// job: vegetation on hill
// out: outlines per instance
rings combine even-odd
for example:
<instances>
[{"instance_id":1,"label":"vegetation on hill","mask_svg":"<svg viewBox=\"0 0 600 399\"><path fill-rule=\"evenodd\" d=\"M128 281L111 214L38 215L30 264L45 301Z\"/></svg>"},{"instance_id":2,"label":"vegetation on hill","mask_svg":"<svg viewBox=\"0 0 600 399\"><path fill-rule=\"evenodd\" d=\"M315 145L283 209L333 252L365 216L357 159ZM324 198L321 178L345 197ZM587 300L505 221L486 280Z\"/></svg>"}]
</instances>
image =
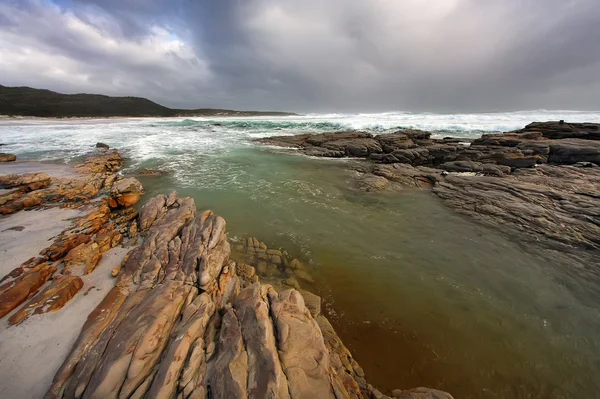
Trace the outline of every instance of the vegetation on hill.
<instances>
[{"instance_id":1,"label":"vegetation on hill","mask_svg":"<svg viewBox=\"0 0 600 399\"><path fill-rule=\"evenodd\" d=\"M38 89L27 87L9 87L0 85L0 115L43 117L166 117L189 116L249 116L272 115L294 115L290 113L276 112L239 111L220 109L198 109L192 110L172 109L158 104L144 98L136 97L116 97L94 94L63 94L43 89Z\"/></svg>"}]
</instances>

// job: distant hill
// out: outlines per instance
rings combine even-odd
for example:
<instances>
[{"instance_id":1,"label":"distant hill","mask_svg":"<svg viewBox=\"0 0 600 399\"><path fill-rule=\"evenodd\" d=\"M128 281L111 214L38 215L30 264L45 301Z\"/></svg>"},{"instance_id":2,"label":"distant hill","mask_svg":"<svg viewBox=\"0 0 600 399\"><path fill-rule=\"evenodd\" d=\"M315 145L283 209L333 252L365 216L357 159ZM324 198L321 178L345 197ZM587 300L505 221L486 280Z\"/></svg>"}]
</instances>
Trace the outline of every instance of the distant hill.
<instances>
[{"instance_id":1,"label":"distant hill","mask_svg":"<svg viewBox=\"0 0 600 399\"><path fill-rule=\"evenodd\" d=\"M173 109L162 106L147 99L138 97L116 97L94 94L62 94L48 90L25 87L8 87L0 85L0 115L43 117L162 117L195 116L276 116L294 115L293 113L249 111L239 111L219 109L197 109L193 110Z\"/></svg>"}]
</instances>

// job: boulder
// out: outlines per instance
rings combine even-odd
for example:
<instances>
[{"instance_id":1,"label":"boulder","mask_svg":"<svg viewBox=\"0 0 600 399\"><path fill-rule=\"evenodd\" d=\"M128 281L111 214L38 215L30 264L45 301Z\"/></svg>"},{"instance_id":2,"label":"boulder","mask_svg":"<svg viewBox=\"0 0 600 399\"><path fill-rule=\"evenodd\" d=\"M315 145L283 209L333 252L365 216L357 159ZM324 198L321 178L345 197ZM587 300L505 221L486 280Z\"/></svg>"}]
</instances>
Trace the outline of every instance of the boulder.
<instances>
[{"instance_id":1,"label":"boulder","mask_svg":"<svg viewBox=\"0 0 600 399\"><path fill-rule=\"evenodd\" d=\"M106 144L101 142L97 142L95 146L96 148L108 150L110 147Z\"/></svg>"},{"instance_id":2,"label":"boulder","mask_svg":"<svg viewBox=\"0 0 600 399\"><path fill-rule=\"evenodd\" d=\"M11 162L16 161L16 155L12 154L4 153L0 153L0 162Z\"/></svg>"},{"instance_id":3,"label":"boulder","mask_svg":"<svg viewBox=\"0 0 600 399\"><path fill-rule=\"evenodd\" d=\"M125 207L131 206L137 203L140 199L143 192L143 186L138 180L132 177L127 178L116 181L112 186L111 192L113 200L115 201L109 204L114 208L118 206Z\"/></svg>"}]
</instances>

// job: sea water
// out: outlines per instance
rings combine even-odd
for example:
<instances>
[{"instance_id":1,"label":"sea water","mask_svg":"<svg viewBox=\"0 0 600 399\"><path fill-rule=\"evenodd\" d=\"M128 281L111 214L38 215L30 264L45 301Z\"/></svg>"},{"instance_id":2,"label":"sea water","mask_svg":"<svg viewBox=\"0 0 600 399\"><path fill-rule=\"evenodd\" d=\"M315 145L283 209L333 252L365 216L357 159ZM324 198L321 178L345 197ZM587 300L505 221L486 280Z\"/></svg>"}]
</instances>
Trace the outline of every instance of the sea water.
<instances>
[{"instance_id":1,"label":"sea water","mask_svg":"<svg viewBox=\"0 0 600 399\"><path fill-rule=\"evenodd\" d=\"M600 282L594 265L580 265L576 259L519 242L509 231L492 230L454 212L430 193L409 191L394 194L364 193L352 188L357 160L316 159L254 144L250 139L269 136L344 130L364 130L379 134L402 128L420 128L434 131L435 136L477 137L483 132L514 130L534 120L600 121L600 114L568 111L539 111L499 114L444 115L400 113L247 118L210 118L63 120L3 120L0 124L1 151L16 153L20 160L73 161L100 141L123 151L127 158L125 175L143 168L166 170L167 176L140 177L149 196L174 190L194 198L199 209L212 209L226 218L230 237L236 242L253 235L273 248L282 247L305 263L316 282L308 287L324 297L324 310L365 371L370 382L384 391L425 385L447 390L459 398L551 398L596 397L600 387Z\"/></svg>"}]
</instances>

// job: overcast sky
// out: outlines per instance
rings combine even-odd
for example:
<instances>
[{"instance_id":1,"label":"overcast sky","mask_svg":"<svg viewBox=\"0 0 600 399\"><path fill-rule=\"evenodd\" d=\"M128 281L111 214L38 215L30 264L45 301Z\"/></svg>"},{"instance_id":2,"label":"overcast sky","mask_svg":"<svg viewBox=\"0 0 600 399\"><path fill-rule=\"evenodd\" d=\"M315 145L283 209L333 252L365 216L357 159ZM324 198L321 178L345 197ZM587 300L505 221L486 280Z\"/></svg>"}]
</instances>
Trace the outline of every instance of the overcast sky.
<instances>
[{"instance_id":1,"label":"overcast sky","mask_svg":"<svg viewBox=\"0 0 600 399\"><path fill-rule=\"evenodd\" d=\"M0 84L34 86L68 93L79 92L142 96L170 107L208 107L315 112L412 110L416 111L469 112L535 109L571 109L600 110L600 0L87 0L0 0Z\"/></svg>"}]
</instances>

